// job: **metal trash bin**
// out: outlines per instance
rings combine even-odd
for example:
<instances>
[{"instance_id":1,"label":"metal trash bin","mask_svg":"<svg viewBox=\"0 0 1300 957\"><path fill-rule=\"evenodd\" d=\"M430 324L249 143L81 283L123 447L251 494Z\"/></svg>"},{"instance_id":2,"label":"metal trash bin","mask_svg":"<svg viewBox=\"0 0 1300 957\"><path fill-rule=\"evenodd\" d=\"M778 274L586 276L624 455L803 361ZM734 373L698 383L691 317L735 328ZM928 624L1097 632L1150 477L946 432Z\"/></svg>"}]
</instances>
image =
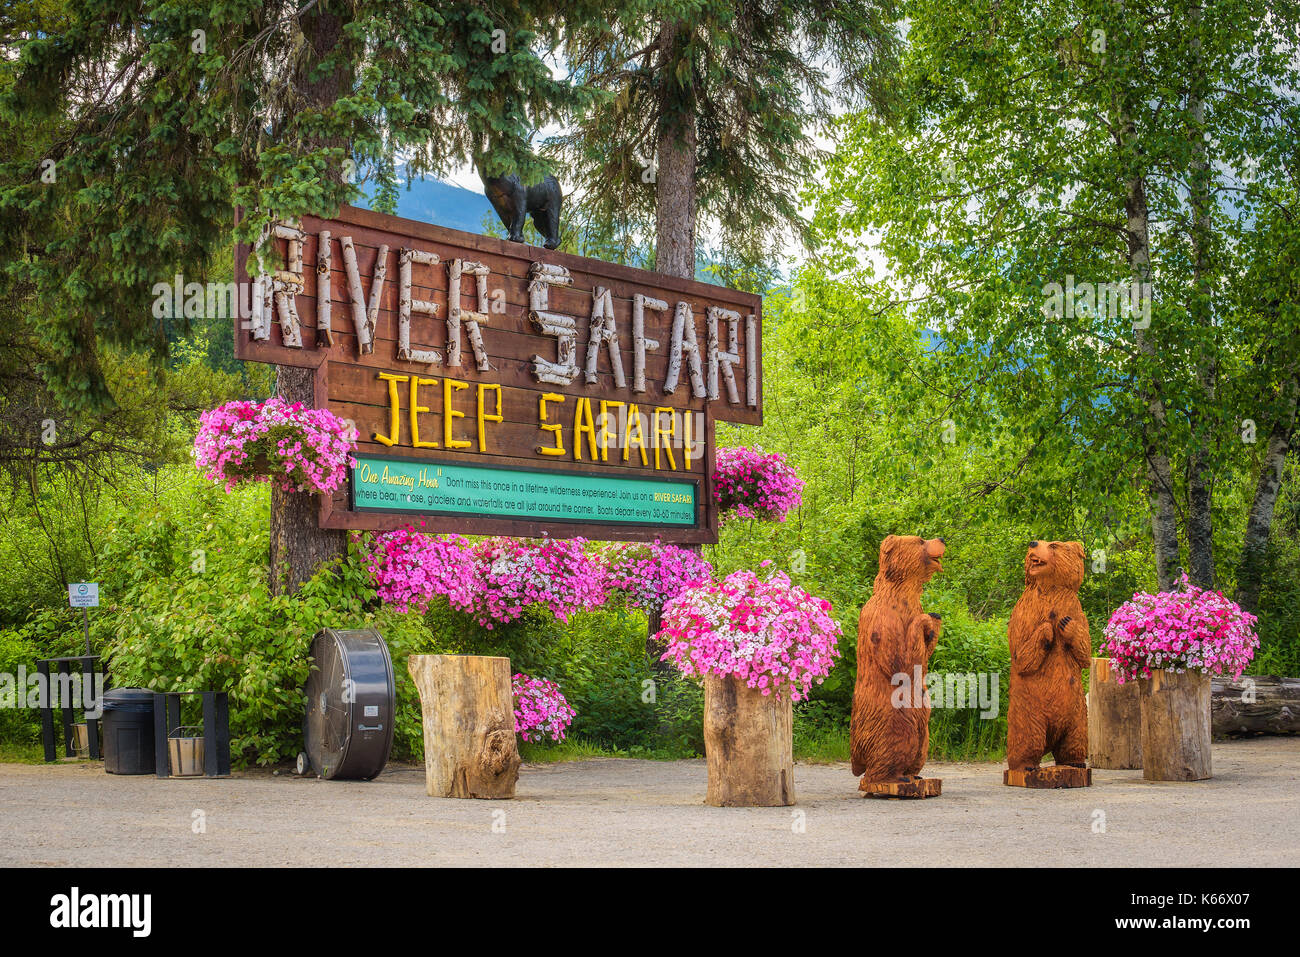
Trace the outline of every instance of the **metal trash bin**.
<instances>
[{"instance_id":1,"label":"metal trash bin","mask_svg":"<svg viewBox=\"0 0 1300 957\"><path fill-rule=\"evenodd\" d=\"M153 691L137 688L122 688L105 691L102 701L103 714L101 723L105 772L115 774L151 774L156 772Z\"/></svg>"},{"instance_id":2,"label":"metal trash bin","mask_svg":"<svg viewBox=\"0 0 1300 957\"><path fill-rule=\"evenodd\" d=\"M205 739L201 734L197 736L186 736L182 732L191 731L203 731L199 726L183 726L170 730L168 737L169 774L174 777L183 777L200 776L204 775Z\"/></svg>"}]
</instances>

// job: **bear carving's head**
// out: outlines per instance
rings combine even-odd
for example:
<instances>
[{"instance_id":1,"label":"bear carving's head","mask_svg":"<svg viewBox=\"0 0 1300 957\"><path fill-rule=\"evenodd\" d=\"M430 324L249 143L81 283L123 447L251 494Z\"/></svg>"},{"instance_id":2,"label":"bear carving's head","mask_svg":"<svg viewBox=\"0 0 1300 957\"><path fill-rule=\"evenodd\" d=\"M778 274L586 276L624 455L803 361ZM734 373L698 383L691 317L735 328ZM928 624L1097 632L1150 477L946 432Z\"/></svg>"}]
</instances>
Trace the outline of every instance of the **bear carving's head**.
<instances>
[{"instance_id":1,"label":"bear carving's head","mask_svg":"<svg viewBox=\"0 0 1300 957\"><path fill-rule=\"evenodd\" d=\"M879 562L880 573L886 581L893 583L910 583L920 587L930 580L934 574L942 570L941 560L946 550L942 537L926 540L919 536L899 536L890 534L881 543Z\"/></svg>"},{"instance_id":2,"label":"bear carving's head","mask_svg":"<svg viewBox=\"0 0 1300 957\"><path fill-rule=\"evenodd\" d=\"M1025 584L1048 588L1067 588L1076 591L1081 587L1084 575L1085 550L1081 542L1057 542L1035 541L1030 544L1025 560Z\"/></svg>"}]
</instances>

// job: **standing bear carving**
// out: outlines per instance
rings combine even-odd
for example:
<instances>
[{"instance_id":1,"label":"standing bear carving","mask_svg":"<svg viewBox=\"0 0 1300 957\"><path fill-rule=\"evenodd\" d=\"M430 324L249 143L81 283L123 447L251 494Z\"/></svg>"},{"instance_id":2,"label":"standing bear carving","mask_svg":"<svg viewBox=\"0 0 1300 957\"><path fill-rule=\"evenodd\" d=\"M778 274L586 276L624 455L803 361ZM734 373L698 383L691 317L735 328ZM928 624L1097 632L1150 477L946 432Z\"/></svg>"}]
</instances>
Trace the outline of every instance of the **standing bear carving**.
<instances>
[{"instance_id":1,"label":"standing bear carving","mask_svg":"<svg viewBox=\"0 0 1300 957\"><path fill-rule=\"evenodd\" d=\"M1080 542L1031 542L1025 561L1025 589L1013 610L1008 627L1011 667L1008 713L1007 764L1011 771L1036 771L1044 755L1051 752L1057 766L1085 767L1087 754L1087 708L1080 674L1090 663L1091 649L1089 627L1077 594L1084 578L1084 548Z\"/></svg>"},{"instance_id":2,"label":"standing bear carving","mask_svg":"<svg viewBox=\"0 0 1300 957\"><path fill-rule=\"evenodd\" d=\"M923 587L940 570L945 548L942 538L926 540L918 536L889 536L882 543L873 593L861 612L858 629L857 672L851 719L850 740L853 774L863 776L861 789L872 783L910 781L917 777L928 756L928 728L930 708L926 699L918 706L910 693L900 708L895 702L898 686L895 675L905 675L917 695L923 695L925 673L941 630L940 615L923 612L920 600Z\"/></svg>"}]
</instances>

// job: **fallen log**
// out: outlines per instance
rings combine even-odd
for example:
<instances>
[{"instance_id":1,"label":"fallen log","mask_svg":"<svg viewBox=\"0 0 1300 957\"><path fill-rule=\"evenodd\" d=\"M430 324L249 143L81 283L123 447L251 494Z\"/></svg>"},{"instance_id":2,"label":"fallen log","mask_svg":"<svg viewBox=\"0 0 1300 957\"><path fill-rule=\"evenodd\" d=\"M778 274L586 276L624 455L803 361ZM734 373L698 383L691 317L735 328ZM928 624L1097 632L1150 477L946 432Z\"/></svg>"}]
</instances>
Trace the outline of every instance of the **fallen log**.
<instances>
[{"instance_id":1,"label":"fallen log","mask_svg":"<svg viewBox=\"0 0 1300 957\"><path fill-rule=\"evenodd\" d=\"M1300 678L1266 675L1246 676L1235 682L1225 678L1213 678L1211 684L1211 717L1213 734L1219 737L1254 734L1287 734L1300 733Z\"/></svg>"}]
</instances>

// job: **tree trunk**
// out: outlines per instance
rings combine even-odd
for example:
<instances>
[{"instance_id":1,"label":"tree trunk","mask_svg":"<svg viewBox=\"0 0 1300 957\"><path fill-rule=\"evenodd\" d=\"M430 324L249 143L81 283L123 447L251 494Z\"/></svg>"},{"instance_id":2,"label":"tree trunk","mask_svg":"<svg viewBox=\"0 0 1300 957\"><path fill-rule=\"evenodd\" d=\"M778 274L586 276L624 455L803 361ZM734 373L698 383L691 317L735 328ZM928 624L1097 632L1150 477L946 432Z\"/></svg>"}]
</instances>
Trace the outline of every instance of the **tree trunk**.
<instances>
[{"instance_id":1,"label":"tree trunk","mask_svg":"<svg viewBox=\"0 0 1300 957\"><path fill-rule=\"evenodd\" d=\"M1211 718L1213 735L1220 736L1251 734L1300 734L1300 678L1261 675L1245 677L1235 683L1226 678L1214 678L1211 682Z\"/></svg>"},{"instance_id":2,"label":"tree trunk","mask_svg":"<svg viewBox=\"0 0 1300 957\"><path fill-rule=\"evenodd\" d=\"M741 806L756 807L787 806L795 804L792 750L792 702L788 693L778 702L773 694L763 695L760 689L748 687L738 678L706 675L704 681L705 694L703 719L708 779L706 803L713 806Z\"/></svg>"},{"instance_id":3,"label":"tree trunk","mask_svg":"<svg viewBox=\"0 0 1300 957\"><path fill-rule=\"evenodd\" d=\"M1212 508L1212 467L1209 460L1210 435L1218 423L1214 408L1217 389L1217 364L1214 347L1202 341L1196 359L1196 373L1201 399L1194 407L1187 469L1188 495L1187 537L1189 578L1196 585L1209 589L1214 588L1215 574ZM1205 134L1205 104L1200 88L1206 78L1202 67L1200 32L1203 20L1201 6L1193 6L1189 12L1192 90L1189 105L1191 124L1190 136L1192 152L1189 201L1193 212L1192 235L1193 281L1188 311L1191 320L1203 336L1213 336L1214 328L1211 313L1211 264L1209 255L1211 195L1211 171Z\"/></svg>"},{"instance_id":4,"label":"tree trunk","mask_svg":"<svg viewBox=\"0 0 1300 957\"><path fill-rule=\"evenodd\" d=\"M1142 427L1142 439L1147 470L1148 493L1152 514L1152 531L1159 587L1163 590L1171 590L1180 566L1177 515L1170 461L1163 444L1167 439L1168 430L1165 406L1155 383L1148 381L1148 370L1139 370L1141 394L1149 414ZM1131 281L1139 284L1142 297L1150 297L1150 262L1149 217L1143 176L1136 176L1130 180L1125 203L1128 227L1128 253ZM1136 345L1140 354L1153 364L1157 352L1145 328L1135 328Z\"/></svg>"},{"instance_id":5,"label":"tree trunk","mask_svg":"<svg viewBox=\"0 0 1300 957\"><path fill-rule=\"evenodd\" d=\"M1300 376L1291 375L1284 385L1284 405L1272 429L1265 454L1260 464L1255 495L1250 509L1238 566L1236 600L1244 610L1254 613L1258 605L1264 561L1270 536L1275 506L1281 486L1283 470L1296 424L1297 400L1300 395Z\"/></svg>"},{"instance_id":6,"label":"tree trunk","mask_svg":"<svg viewBox=\"0 0 1300 957\"><path fill-rule=\"evenodd\" d=\"M432 797L504 799L513 798L521 762L516 741L510 660L506 658L465 655L410 655L407 664L420 696L423 727L427 793Z\"/></svg>"},{"instance_id":7,"label":"tree trunk","mask_svg":"<svg viewBox=\"0 0 1300 957\"><path fill-rule=\"evenodd\" d=\"M293 595L326 562L346 555L346 533L341 530L325 530L318 527L318 503L316 494L282 490L273 483L271 497L270 559L270 588L273 595ZM317 7L302 15L299 21L310 49L295 78L295 88L301 98L303 108L311 110L327 109L351 84L349 71L343 67L315 79L310 79L311 71L320 60L334 51L343 39L343 19L337 15ZM276 366L276 394L287 403L301 402L307 407L315 407L313 370ZM327 146L347 145L327 138L300 144L306 150ZM342 169L332 171L338 180L342 178Z\"/></svg>"},{"instance_id":8,"label":"tree trunk","mask_svg":"<svg viewBox=\"0 0 1300 957\"><path fill-rule=\"evenodd\" d=\"M662 274L694 279L695 269L697 139L695 93L688 63L688 76L684 83L677 79L677 67L685 54L686 39L680 32L684 24L665 22L659 34L659 56L657 70L662 85L659 126L656 147L656 271Z\"/></svg>"},{"instance_id":9,"label":"tree trunk","mask_svg":"<svg viewBox=\"0 0 1300 957\"><path fill-rule=\"evenodd\" d=\"M1212 777L1211 743L1211 687L1209 675L1199 671L1182 672L1155 671L1150 679L1141 679L1141 743L1144 779L1159 781L1194 781Z\"/></svg>"},{"instance_id":10,"label":"tree trunk","mask_svg":"<svg viewBox=\"0 0 1300 957\"><path fill-rule=\"evenodd\" d=\"M1094 769L1142 769L1140 688L1136 681L1118 684L1112 671L1109 658L1095 656L1091 661L1089 690L1087 698L1088 732L1088 763Z\"/></svg>"}]
</instances>

